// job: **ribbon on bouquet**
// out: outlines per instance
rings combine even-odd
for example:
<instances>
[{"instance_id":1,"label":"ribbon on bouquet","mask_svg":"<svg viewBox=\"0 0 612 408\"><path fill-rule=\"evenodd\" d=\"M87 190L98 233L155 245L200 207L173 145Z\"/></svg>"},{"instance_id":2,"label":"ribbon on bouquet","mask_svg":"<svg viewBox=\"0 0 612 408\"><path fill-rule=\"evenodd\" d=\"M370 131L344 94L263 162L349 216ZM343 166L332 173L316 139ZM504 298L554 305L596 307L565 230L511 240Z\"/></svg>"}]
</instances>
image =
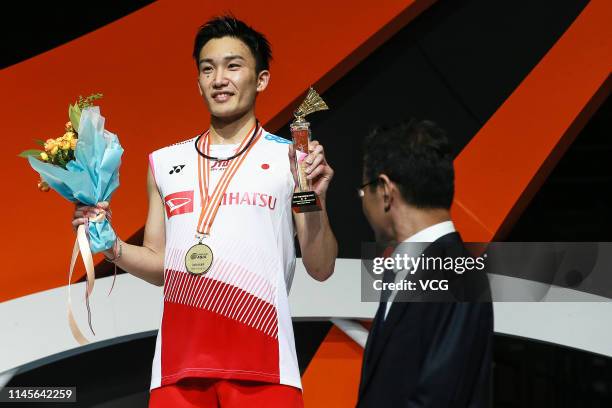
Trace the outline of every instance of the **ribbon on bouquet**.
<instances>
[{"instance_id":1,"label":"ribbon on bouquet","mask_svg":"<svg viewBox=\"0 0 612 408\"><path fill-rule=\"evenodd\" d=\"M99 214L88 219L87 223L79 225L71 257L68 282L67 310L69 326L73 336L80 345L85 345L90 343L84 335L75 319L72 306L71 293L71 284L76 262L80 253L82 259L86 270L86 284L85 299L88 316L88 323L91 331L95 336L91 320L91 311L89 303L89 298L93 291L95 280L95 271L91 249L88 234L88 222L101 222L108 218L110 222L110 214L103 210L99 210ZM116 264L115 266L115 272L109 295L113 289L116 277Z\"/></svg>"}]
</instances>

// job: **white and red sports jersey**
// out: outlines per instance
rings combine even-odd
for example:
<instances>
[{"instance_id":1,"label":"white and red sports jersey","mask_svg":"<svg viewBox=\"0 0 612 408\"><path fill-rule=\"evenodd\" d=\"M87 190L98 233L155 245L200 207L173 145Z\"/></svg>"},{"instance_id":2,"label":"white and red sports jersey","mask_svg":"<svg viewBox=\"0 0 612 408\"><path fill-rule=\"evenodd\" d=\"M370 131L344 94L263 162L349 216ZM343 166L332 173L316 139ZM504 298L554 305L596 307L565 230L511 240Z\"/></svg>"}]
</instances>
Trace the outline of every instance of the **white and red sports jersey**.
<instances>
[{"instance_id":1,"label":"white and red sports jersey","mask_svg":"<svg viewBox=\"0 0 612 408\"><path fill-rule=\"evenodd\" d=\"M158 334L152 374L151 389L189 377L236 379L285 384L301 388L300 378L288 301L288 294L295 268L294 229L290 200L295 186L287 155L289 142L262 129L261 134L232 179L222 199L209 236L203 241L213 250L213 263L208 272L199 276L187 273L184 260L186 253L196 242L195 236L202 205L198 174L198 154L195 148L195 138L155 151L150 156L150 164L157 186L165 204L165 225L166 229L164 303L161 326ZM210 166L209 197L229 162L212 162ZM211 145L210 156L229 157L236 146Z\"/></svg>"}]
</instances>

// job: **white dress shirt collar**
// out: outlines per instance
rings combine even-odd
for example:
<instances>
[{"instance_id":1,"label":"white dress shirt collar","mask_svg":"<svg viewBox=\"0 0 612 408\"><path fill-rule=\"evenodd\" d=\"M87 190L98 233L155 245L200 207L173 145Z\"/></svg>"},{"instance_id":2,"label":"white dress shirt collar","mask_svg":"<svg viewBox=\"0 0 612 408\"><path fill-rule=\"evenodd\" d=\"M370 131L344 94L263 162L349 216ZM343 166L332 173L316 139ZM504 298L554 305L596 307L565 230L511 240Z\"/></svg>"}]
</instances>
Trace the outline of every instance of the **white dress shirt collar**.
<instances>
[{"instance_id":1,"label":"white dress shirt collar","mask_svg":"<svg viewBox=\"0 0 612 408\"><path fill-rule=\"evenodd\" d=\"M404 242L409 242L426 243L435 241L447 234L455 232L456 230L452 221L445 221L430 226L420 231L403 241ZM394 291L387 301L384 318L386 319L393 301L397 295L397 291ZM394 281L397 283L405 278L409 271L405 270L396 270ZM415 253L409 255L416 257L420 255ZM395 250L391 256L393 258L396 254ZM422 250L426 249L424 245L421 249ZM416 247L412 249L416 251ZM398 249L402 246L400 245Z\"/></svg>"},{"instance_id":2,"label":"white dress shirt collar","mask_svg":"<svg viewBox=\"0 0 612 408\"><path fill-rule=\"evenodd\" d=\"M402 242L433 242L443 236L456 231L456 230L452 221L445 221L430 226L422 230L411 236Z\"/></svg>"}]
</instances>

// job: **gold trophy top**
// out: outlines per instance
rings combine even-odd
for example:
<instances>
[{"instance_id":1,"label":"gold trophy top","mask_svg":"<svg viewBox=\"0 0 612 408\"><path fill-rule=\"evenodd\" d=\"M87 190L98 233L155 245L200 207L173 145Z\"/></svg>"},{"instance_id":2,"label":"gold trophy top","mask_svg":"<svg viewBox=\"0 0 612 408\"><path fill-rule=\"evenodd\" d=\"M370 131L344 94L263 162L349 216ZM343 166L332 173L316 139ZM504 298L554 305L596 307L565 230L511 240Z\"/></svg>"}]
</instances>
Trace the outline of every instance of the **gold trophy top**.
<instances>
[{"instance_id":1,"label":"gold trophy top","mask_svg":"<svg viewBox=\"0 0 612 408\"><path fill-rule=\"evenodd\" d=\"M311 87L310 87L307 94L305 99L294 113L295 119L293 122L295 124L304 123L306 116L317 111L330 109L327 105L316 91Z\"/></svg>"}]
</instances>

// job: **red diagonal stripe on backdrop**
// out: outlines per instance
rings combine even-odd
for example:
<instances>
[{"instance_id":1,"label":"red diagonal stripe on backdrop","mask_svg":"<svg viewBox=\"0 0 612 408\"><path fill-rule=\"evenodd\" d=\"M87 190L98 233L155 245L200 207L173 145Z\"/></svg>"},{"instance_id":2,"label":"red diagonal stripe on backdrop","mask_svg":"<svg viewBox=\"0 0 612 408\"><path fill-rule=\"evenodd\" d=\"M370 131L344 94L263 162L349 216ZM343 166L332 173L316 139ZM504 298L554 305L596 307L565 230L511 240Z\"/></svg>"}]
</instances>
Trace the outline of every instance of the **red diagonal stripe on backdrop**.
<instances>
[{"instance_id":1,"label":"red diagonal stripe on backdrop","mask_svg":"<svg viewBox=\"0 0 612 408\"><path fill-rule=\"evenodd\" d=\"M465 241L485 242L502 237L512 225L587 121L610 93L610 71L612 67L612 30L608 21L612 11L612 3L606 0L594 0L589 3L565 33L469 143L455 161L456 175L456 194L453 210L453 216Z\"/></svg>"}]
</instances>

